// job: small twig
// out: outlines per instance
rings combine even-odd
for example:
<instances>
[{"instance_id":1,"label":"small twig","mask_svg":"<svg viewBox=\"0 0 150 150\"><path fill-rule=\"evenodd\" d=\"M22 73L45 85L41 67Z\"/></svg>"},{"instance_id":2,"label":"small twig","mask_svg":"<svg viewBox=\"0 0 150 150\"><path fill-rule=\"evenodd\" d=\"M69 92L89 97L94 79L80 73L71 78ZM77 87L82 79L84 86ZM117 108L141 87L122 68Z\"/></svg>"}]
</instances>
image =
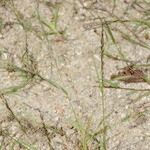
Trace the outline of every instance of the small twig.
<instances>
[{"instance_id":1,"label":"small twig","mask_svg":"<svg viewBox=\"0 0 150 150\"><path fill-rule=\"evenodd\" d=\"M7 109L15 120L17 121L21 128L24 133L26 134L25 128L22 124L21 122L15 114L9 105L7 100L4 96L4 95L1 94L0 97L3 101Z\"/></svg>"},{"instance_id":2,"label":"small twig","mask_svg":"<svg viewBox=\"0 0 150 150\"><path fill-rule=\"evenodd\" d=\"M150 89L140 89L130 88L120 87L116 87L108 86L104 85L104 88L116 89L125 90L138 91L149 91L150 93Z\"/></svg>"},{"instance_id":3,"label":"small twig","mask_svg":"<svg viewBox=\"0 0 150 150\"><path fill-rule=\"evenodd\" d=\"M51 144L51 140L49 136L49 133L45 124L43 115L42 114L39 109L40 116L42 123L42 124L44 131L46 137L48 141L48 143L50 150L54 150L54 149Z\"/></svg>"}]
</instances>

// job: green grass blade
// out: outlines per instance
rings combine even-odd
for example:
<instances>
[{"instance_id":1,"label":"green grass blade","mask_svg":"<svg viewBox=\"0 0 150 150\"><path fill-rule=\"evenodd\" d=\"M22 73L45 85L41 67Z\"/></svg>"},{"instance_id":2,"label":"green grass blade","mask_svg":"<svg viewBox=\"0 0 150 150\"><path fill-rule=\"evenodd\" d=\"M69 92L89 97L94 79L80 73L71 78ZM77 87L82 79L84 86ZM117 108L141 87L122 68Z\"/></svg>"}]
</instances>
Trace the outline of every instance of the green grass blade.
<instances>
[{"instance_id":1,"label":"green grass blade","mask_svg":"<svg viewBox=\"0 0 150 150\"><path fill-rule=\"evenodd\" d=\"M125 57L120 48L119 46L118 48L118 45L114 36L107 22L105 22L105 27L109 36L111 39L113 43L116 47L121 58L125 58Z\"/></svg>"}]
</instances>

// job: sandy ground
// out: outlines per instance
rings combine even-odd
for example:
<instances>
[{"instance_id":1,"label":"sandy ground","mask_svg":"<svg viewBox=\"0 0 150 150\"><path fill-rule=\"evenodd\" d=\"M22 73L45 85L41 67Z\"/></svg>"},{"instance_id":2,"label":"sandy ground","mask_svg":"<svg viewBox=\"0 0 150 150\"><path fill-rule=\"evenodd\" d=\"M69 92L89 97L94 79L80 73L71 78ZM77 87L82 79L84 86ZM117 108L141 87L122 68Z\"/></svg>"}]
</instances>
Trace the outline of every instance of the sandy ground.
<instances>
[{"instance_id":1,"label":"sandy ground","mask_svg":"<svg viewBox=\"0 0 150 150\"><path fill-rule=\"evenodd\" d=\"M0 106L0 145L2 150L8 150L12 149L16 150L29 149L46 150L50 149L59 150L93 150L104 149L102 146L103 127L101 122L103 122L102 97L98 84L97 72L101 73L101 55L100 51L101 43L101 18L109 22L116 20L131 20L146 19L150 18L149 5L149 1L125 1L121 0L117 1L103 0L105 1L87 0L68 0L64 1L32 0L0 0L0 7L0 91L1 95ZM119 82L120 86L125 88L146 89L145 91L140 91L117 89L104 89L105 112L106 133L106 149L111 150L150 150L150 89L149 83L136 83L126 84ZM148 44L150 44L150 32L149 27L130 22L129 24L123 23L112 23L111 26L116 42L114 44L105 28L105 51L109 52L111 55L121 57L118 53L120 49L127 60L135 62L138 64L146 64L148 67L150 52ZM109 80L111 75L117 72L119 68L122 68L129 63L104 56L104 79ZM59 8L58 12L57 27L53 31L49 26L56 16L58 6ZM125 40L125 36L122 32L139 42L136 43L130 40ZM28 74L22 70L11 68L11 65L27 70ZM50 81L56 82L55 88ZM27 81L27 85L21 86L25 81ZM17 91L12 87L17 86ZM62 89L67 90L67 95ZM49 34L52 30L54 34ZM32 79L28 81L28 77Z\"/></svg>"}]
</instances>

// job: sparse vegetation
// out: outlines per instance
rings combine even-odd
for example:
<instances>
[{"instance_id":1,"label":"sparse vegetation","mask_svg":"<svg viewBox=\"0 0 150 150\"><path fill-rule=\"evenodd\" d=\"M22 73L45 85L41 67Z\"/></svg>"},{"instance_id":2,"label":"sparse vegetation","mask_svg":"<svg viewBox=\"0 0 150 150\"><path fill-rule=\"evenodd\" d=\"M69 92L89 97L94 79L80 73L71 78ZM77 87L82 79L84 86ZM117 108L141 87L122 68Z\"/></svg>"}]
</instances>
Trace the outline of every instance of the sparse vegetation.
<instances>
[{"instance_id":1,"label":"sparse vegetation","mask_svg":"<svg viewBox=\"0 0 150 150\"><path fill-rule=\"evenodd\" d=\"M136 128L143 125L148 126L150 107L150 75L150 66L149 62L150 52L149 34L150 24L150 11L148 7L150 1L144 0L120 1L113 0L111 1L86 1L82 0L62 1L32 0L28 1L10 0L0 0L0 85L0 110L1 114L0 121L0 150L7 149L17 150L18 149L37 150L46 149L55 150L59 149L66 150L109 150L117 149L122 150L131 148L128 144L142 150L140 146L135 146L133 141L134 134L130 136L126 130ZM146 144L148 135L144 129L142 135L136 135L142 137L144 147ZM64 39L57 40L58 36ZM118 142L114 142L117 138Z\"/></svg>"}]
</instances>

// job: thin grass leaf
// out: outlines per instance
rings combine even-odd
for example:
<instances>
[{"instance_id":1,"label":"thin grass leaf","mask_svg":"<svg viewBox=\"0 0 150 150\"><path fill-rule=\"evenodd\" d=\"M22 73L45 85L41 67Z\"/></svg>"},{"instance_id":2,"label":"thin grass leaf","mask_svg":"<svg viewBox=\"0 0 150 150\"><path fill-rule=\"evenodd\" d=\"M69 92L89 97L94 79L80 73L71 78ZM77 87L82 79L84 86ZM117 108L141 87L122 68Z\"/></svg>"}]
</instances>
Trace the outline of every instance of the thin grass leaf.
<instances>
[{"instance_id":1,"label":"thin grass leaf","mask_svg":"<svg viewBox=\"0 0 150 150\"><path fill-rule=\"evenodd\" d=\"M53 22L54 25L57 30L57 24L59 16L59 7L58 7L56 8L55 9L53 14L53 18L51 22Z\"/></svg>"},{"instance_id":2,"label":"thin grass leaf","mask_svg":"<svg viewBox=\"0 0 150 150\"><path fill-rule=\"evenodd\" d=\"M135 40L132 38L130 38L132 37L128 35L121 31L119 31L122 35L123 38L133 44L138 45L149 50L150 50L150 46L148 45L144 42L139 42Z\"/></svg>"},{"instance_id":3,"label":"thin grass leaf","mask_svg":"<svg viewBox=\"0 0 150 150\"><path fill-rule=\"evenodd\" d=\"M118 57L119 56L114 56L110 53L107 51L106 52L105 50L104 55L111 59L115 60L120 61L131 63L133 63L133 61L131 60L129 60L125 58L126 59L122 58Z\"/></svg>"},{"instance_id":4,"label":"thin grass leaf","mask_svg":"<svg viewBox=\"0 0 150 150\"><path fill-rule=\"evenodd\" d=\"M7 132L3 130L3 133L15 142L17 143L15 144L18 144L22 146L27 150L39 150L32 145L33 144L28 144L19 139L16 138L12 136Z\"/></svg>"},{"instance_id":5,"label":"thin grass leaf","mask_svg":"<svg viewBox=\"0 0 150 150\"><path fill-rule=\"evenodd\" d=\"M51 85L52 85L57 88L63 91L68 98L68 92L64 89L66 88L64 88L55 82L49 79L47 79L38 74L37 75L41 80L46 81Z\"/></svg>"},{"instance_id":6,"label":"thin grass leaf","mask_svg":"<svg viewBox=\"0 0 150 150\"><path fill-rule=\"evenodd\" d=\"M143 25L149 27L150 27L150 21L148 20L140 19L126 20L121 20L117 19L112 21L107 21L108 24L117 23L135 23L141 25L139 26Z\"/></svg>"},{"instance_id":7,"label":"thin grass leaf","mask_svg":"<svg viewBox=\"0 0 150 150\"><path fill-rule=\"evenodd\" d=\"M132 21L131 19L131 22L134 22L139 24L140 25L144 25L150 28L150 21L148 20L136 19L138 20L134 20Z\"/></svg>"},{"instance_id":8,"label":"thin grass leaf","mask_svg":"<svg viewBox=\"0 0 150 150\"><path fill-rule=\"evenodd\" d=\"M33 146L34 145L28 144L22 141L11 136L12 139L17 143L23 146L25 149L30 150L36 150L38 149Z\"/></svg>"},{"instance_id":9,"label":"thin grass leaf","mask_svg":"<svg viewBox=\"0 0 150 150\"><path fill-rule=\"evenodd\" d=\"M61 86L55 82L49 79L46 79L46 81L55 87L62 90L68 97L68 92Z\"/></svg>"},{"instance_id":10,"label":"thin grass leaf","mask_svg":"<svg viewBox=\"0 0 150 150\"><path fill-rule=\"evenodd\" d=\"M47 34L60 34L60 33L57 28L58 16L59 18L58 13L59 9L57 7L55 11L54 9L53 17L51 21L49 22L48 22L44 19L45 18L40 16L40 20L42 24L48 28L49 28L50 32Z\"/></svg>"},{"instance_id":11,"label":"thin grass leaf","mask_svg":"<svg viewBox=\"0 0 150 150\"><path fill-rule=\"evenodd\" d=\"M79 118L74 122L74 125L72 126L76 127L74 128L78 130L76 131L79 131L81 139L81 141L80 141L82 146L82 150L88 150L88 142L91 138L91 137L88 131L89 130L88 127L88 123L86 127L85 128L85 124L83 124Z\"/></svg>"},{"instance_id":12,"label":"thin grass leaf","mask_svg":"<svg viewBox=\"0 0 150 150\"><path fill-rule=\"evenodd\" d=\"M106 84L110 84L108 85L114 88L118 88L119 87L119 83L115 81L115 82L111 80L105 80L107 79L104 80Z\"/></svg>"},{"instance_id":13,"label":"thin grass leaf","mask_svg":"<svg viewBox=\"0 0 150 150\"><path fill-rule=\"evenodd\" d=\"M3 20L0 18L0 32L1 32L4 26Z\"/></svg>"},{"instance_id":14,"label":"thin grass leaf","mask_svg":"<svg viewBox=\"0 0 150 150\"><path fill-rule=\"evenodd\" d=\"M113 13L116 7L116 0L113 0L113 6L112 13Z\"/></svg>"},{"instance_id":15,"label":"thin grass leaf","mask_svg":"<svg viewBox=\"0 0 150 150\"><path fill-rule=\"evenodd\" d=\"M113 43L116 47L121 58L125 58L125 57L120 48L119 46L118 48L118 45L112 32L107 22L106 21L105 26L107 30L107 32L111 39Z\"/></svg>"},{"instance_id":16,"label":"thin grass leaf","mask_svg":"<svg viewBox=\"0 0 150 150\"><path fill-rule=\"evenodd\" d=\"M10 94L15 93L24 88L30 83L30 80L27 80L27 81L20 84L20 85L8 87L9 88L2 89L1 88L0 93L5 95L6 94Z\"/></svg>"},{"instance_id":17,"label":"thin grass leaf","mask_svg":"<svg viewBox=\"0 0 150 150\"><path fill-rule=\"evenodd\" d=\"M116 41L110 28L107 22L106 22L105 26L106 24L106 28L110 37L111 37L112 42L116 45Z\"/></svg>"},{"instance_id":18,"label":"thin grass leaf","mask_svg":"<svg viewBox=\"0 0 150 150\"><path fill-rule=\"evenodd\" d=\"M150 77L146 76L144 78L145 82L147 82L150 86Z\"/></svg>"}]
</instances>

